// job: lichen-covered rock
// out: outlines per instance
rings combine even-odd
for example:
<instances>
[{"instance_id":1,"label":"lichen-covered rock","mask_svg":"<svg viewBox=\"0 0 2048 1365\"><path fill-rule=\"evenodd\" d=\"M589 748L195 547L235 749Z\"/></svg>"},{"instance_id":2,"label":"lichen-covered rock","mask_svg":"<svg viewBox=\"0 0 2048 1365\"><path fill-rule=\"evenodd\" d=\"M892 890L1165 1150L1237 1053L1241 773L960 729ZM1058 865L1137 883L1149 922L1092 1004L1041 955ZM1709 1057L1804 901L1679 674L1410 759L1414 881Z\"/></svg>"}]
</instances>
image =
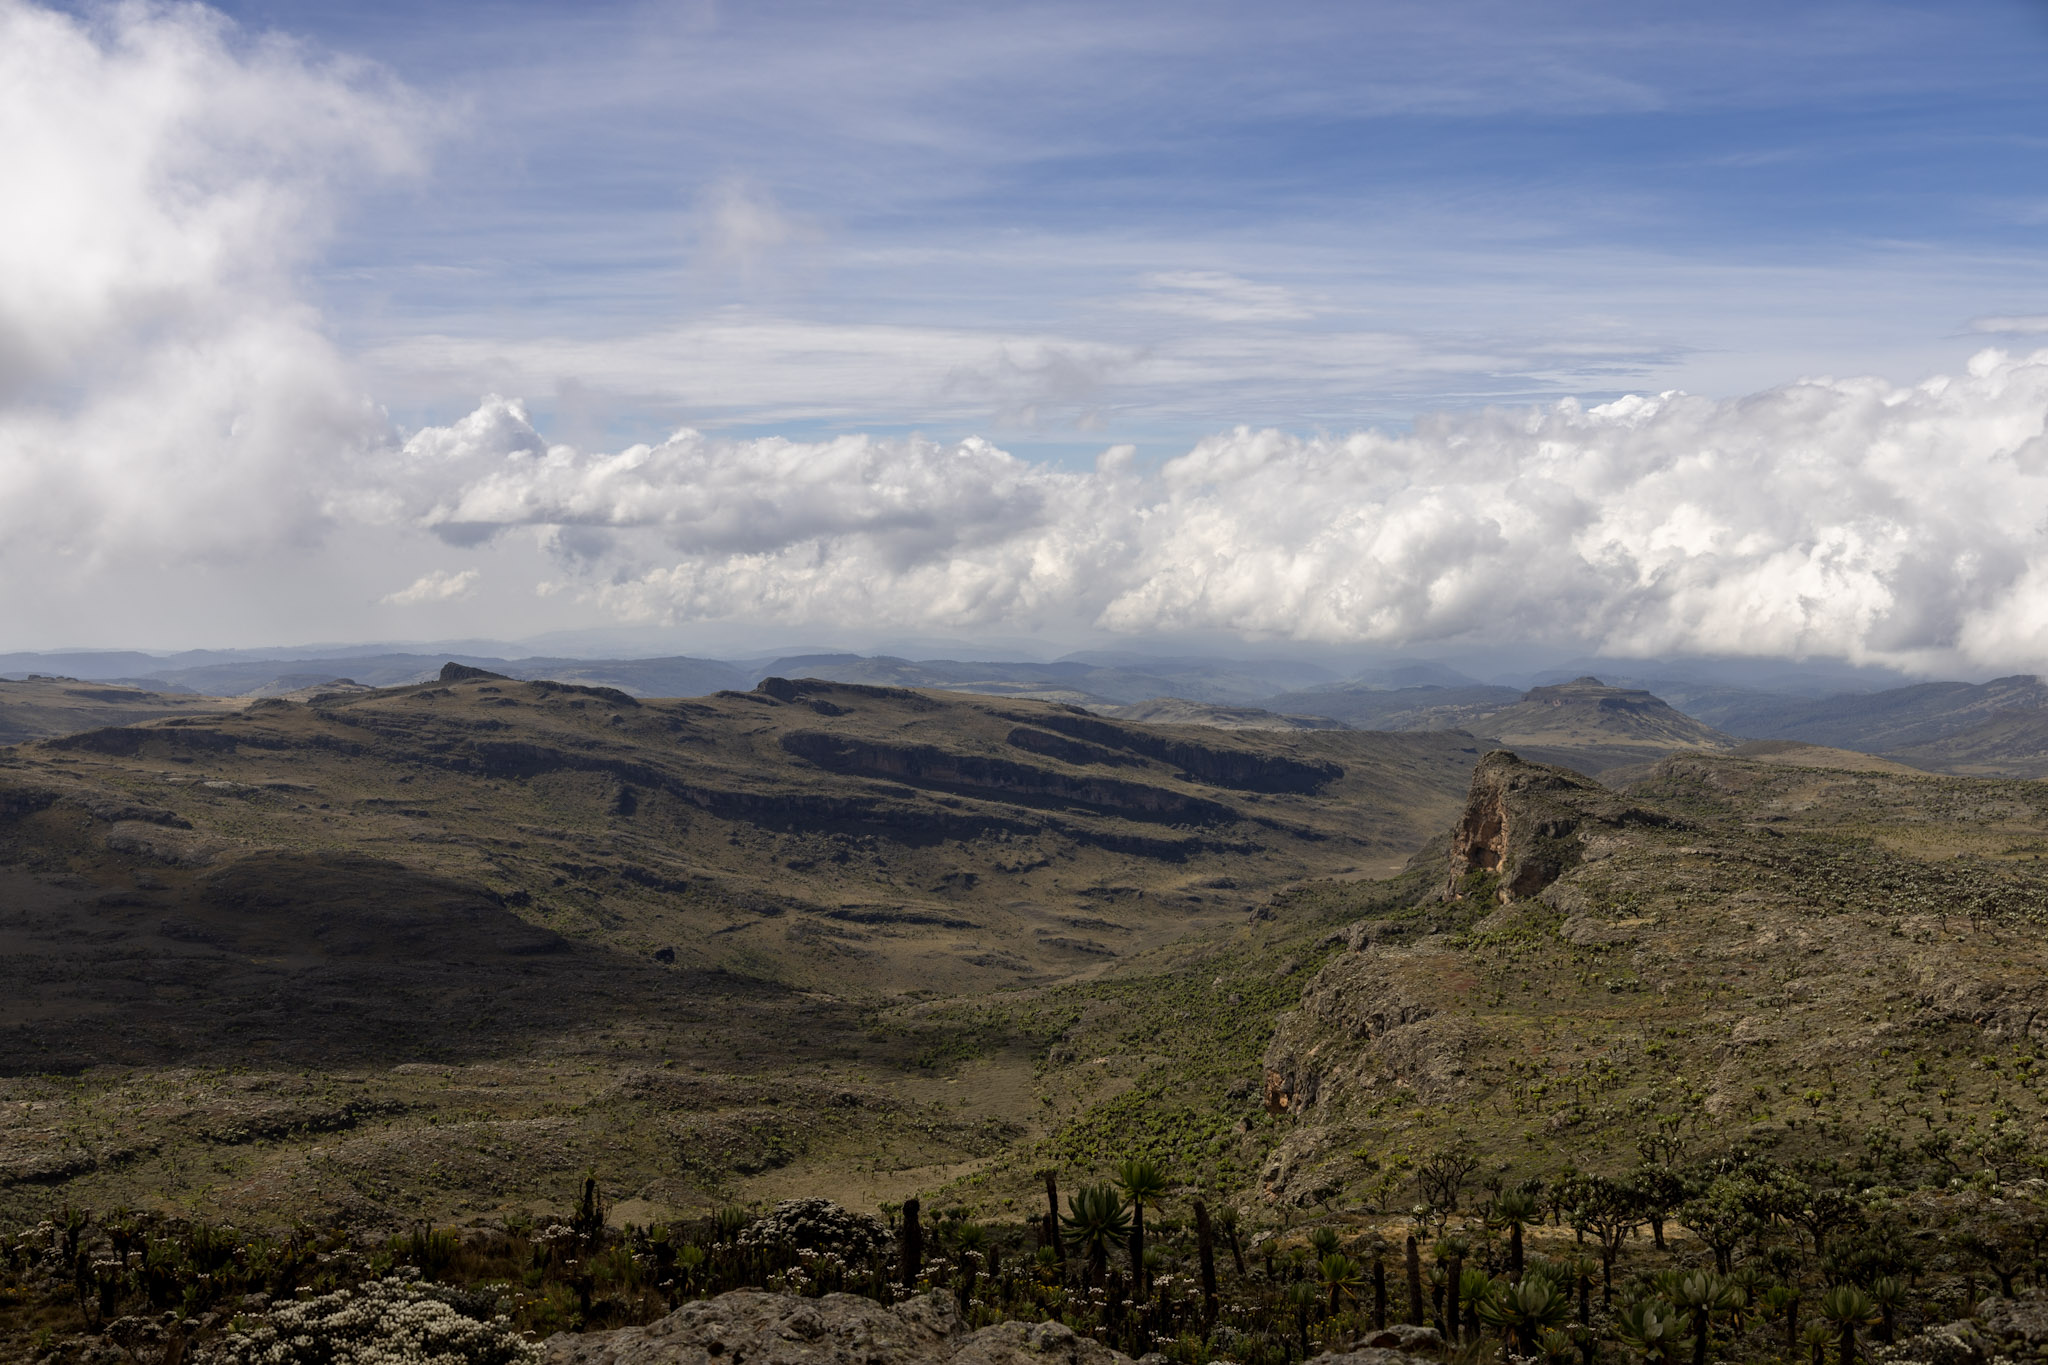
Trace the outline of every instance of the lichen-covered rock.
<instances>
[{"instance_id":1,"label":"lichen-covered rock","mask_svg":"<svg viewBox=\"0 0 2048 1365\"><path fill-rule=\"evenodd\" d=\"M1442 1335L1433 1327L1404 1323L1396 1323L1380 1329L1369 1329L1359 1334L1342 1349L1345 1354L1353 1354L1371 1351L1388 1351L1398 1353L1435 1352L1441 1350L1443 1343Z\"/></svg>"},{"instance_id":2,"label":"lichen-covered rock","mask_svg":"<svg viewBox=\"0 0 2048 1365\"><path fill-rule=\"evenodd\" d=\"M1979 1304L1973 1317L1936 1325L1874 1353L1881 1365L1987 1365L1998 1360L2021 1360L2039 1356L2048 1345L2048 1297L2036 1291L2015 1299L1989 1298Z\"/></svg>"},{"instance_id":3,"label":"lichen-covered rock","mask_svg":"<svg viewBox=\"0 0 2048 1365\"><path fill-rule=\"evenodd\" d=\"M1349 1351L1325 1353L1314 1358L1313 1365L1418 1365L1418 1358L1393 1349L1381 1348L1363 1348Z\"/></svg>"},{"instance_id":4,"label":"lichen-covered rock","mask_svg":"<svg viewBox=\"0 0 2048 1365\"><path fill-rule=\"evenodd\" d=\"M1129 1358L1056 1323L1008 1322L970 1333L949 1298L934 1293L887 1308L866 1298L838 1293L809 1299L751 1291L738 1291L691 1304L650 1325L580 1335L561 1333L544 1343L544 1365L1129 1365Z\"/></svg>"},{"instance_id":5,"label":"lichen-covered rock","mask_svg":"<svg viewBox=\"0 0 2048 1365\"><path fill-rule=\"evenodd\" d=\"M650 1325L582 1334L560 1333L544 1342L546 1365L672 1365L717 1361L721 1365L900 1365L945 1359L965 1326L948 1299L931 1295L890 1308L860 1296L837 1294L811 1299L754 1291L737 1291L689 1304Z\"/></svg>"},{"instance_id":6,"label":"lichen-covered rock","mask_svg":"<svg viewBox=\"0 0 2048 1365\"><path fill-rule=\"evenodd\" d=\"M983 1329L968 1336L950 1359L950 1365L1028 1365L1035 1361L1047 1365L1114 1365L1129 1358L1056 1322L1027 1323L1012 1321Z\"/></svg>"}]
</instances>

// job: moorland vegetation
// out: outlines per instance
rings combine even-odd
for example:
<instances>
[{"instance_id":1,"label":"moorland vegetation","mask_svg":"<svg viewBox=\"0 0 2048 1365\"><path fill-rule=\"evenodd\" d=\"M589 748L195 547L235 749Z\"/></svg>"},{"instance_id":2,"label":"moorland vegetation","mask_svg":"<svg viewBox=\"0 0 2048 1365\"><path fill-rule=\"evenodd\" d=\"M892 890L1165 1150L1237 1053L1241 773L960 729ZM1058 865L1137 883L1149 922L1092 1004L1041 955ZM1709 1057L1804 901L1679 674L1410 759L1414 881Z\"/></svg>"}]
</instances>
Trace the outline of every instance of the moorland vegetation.
<instances>
[{"instance_id":1,"label":"moorland vegetation","mask_svg":"<svg viewBox=\"0 0 2048 1365\"><path fill-rule=\"evenodd\" d=\"M1126 1353L1271 1365L1344 1346L1553 1361L2019 1359L2039 1346L2022 1303L2048 1263L2039 1037L2048 1024L2048 792L2031 784L1692 750L1649 767L1623 790L1498 754L1477 765L1441 736L1398 749L1361 736L1069 727L992 704L799 685L677 713L539 685L460 678L432 688L121 729L75 743L20 747L0 773L17 942L0 1116L0 1350L25 1359L254 1359L286 1337L402 1320L474 1359L520 1359L523 1339L622 1328L740 1288L896 1302L939 1292L970 1325L1049 1319ZM798 795L842 803L823 831L759 817ZM901 810L1033 828L927 838ZM1421 850L1400 867L1369 862L1400 818ZM506 696L544 722L493 731ZM1116 845L1138 837L1180 845L1177 859ZM831 920L843 905L926 918ZM616 874L658 859L668 887ZM837 948L798 926L850 925ZM1113 953L1042 947L1085 935ZM1978 1306L1976 1336L1941 1328Z\"/></svg>"}]
</instances>

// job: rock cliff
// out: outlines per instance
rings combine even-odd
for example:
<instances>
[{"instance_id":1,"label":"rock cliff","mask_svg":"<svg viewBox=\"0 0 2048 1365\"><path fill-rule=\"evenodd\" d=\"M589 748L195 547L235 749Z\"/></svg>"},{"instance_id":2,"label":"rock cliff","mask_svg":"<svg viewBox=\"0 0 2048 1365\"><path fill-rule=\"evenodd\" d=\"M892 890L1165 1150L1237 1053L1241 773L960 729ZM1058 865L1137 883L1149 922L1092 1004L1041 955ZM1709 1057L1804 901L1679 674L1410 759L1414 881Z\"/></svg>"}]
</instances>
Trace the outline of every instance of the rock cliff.
<instances>
[{"instance_id":1,"label":"rock cliff","mask_svg":"<svg viewBox=\"0 0 2048 1365\"><path fill-rule=\"evenodd\" d=\"M1464 894L1474 873L1491 875L1491 889L1501 902L1535 895L1583 860L1589 844L1631 826L1670 824L1669 817L1628 804L1596 782L1564 769L1526 762L1510 751L1498 750L1485 756L1474 772L1465 811L1453 833L1445 897Z\"/></svg>"}]
</instances>

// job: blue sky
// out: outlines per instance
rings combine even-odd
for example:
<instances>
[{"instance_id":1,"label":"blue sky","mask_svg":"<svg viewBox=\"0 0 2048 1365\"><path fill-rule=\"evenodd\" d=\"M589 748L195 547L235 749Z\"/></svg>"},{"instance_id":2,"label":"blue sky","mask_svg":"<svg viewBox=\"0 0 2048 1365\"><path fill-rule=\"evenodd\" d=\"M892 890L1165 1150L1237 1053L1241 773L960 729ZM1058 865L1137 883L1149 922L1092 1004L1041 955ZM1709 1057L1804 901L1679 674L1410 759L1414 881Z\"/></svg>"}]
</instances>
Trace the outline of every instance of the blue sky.
<instances>
[{"instance_id":1,"label":"blue sky","mask_svg":"<svg viewBox=\"0 0 2048 1365\"><path fill-rule=\"evenodd\" d=\"M0 646L220 646L652 629L664 650L926 635L1084 645L1197 638L1290 647L1824 658L1928 672L2048 667L2048 2L1151 4L279 3L0 6L0 501Z\"/></svg>"},{"instance_id":2,"label":"blue sky","mask_svg":"<svg viewBox=\"0 0 2048 1365\"><path fill-rule=\"evenodd\" d=\"M518 386L541 419L589 435L652 437L681 421L731 431L973 431L1051 455L1127 440L1172 445L1234 421L1308 428L1405 421L1417 410L1673 387L1728 394L1810 373L1874 373L1910 380L1969 351L1973 318L2048 312L2042 236L2048 220L2048 6L1987 0L1968 4L1655 5L1633 4L1044 5L228 4L242 23L379 63L433 104L440 119L427 174L354 203L322 267L318 289L330 323L352 347L385 359L387 401L419 420L457 416L485 380ZM839 376L837 329L872 327L1009 341L1007 369L974 354L893 392L865 392L862 373ZM770 323L796 332L761 341L748 382L649 338L712 320L743 347ZM462 339L457 356L419 345L421 335ZM665 357L637 367L606 364L620 353Z\"/></svg>"}]
</instances>

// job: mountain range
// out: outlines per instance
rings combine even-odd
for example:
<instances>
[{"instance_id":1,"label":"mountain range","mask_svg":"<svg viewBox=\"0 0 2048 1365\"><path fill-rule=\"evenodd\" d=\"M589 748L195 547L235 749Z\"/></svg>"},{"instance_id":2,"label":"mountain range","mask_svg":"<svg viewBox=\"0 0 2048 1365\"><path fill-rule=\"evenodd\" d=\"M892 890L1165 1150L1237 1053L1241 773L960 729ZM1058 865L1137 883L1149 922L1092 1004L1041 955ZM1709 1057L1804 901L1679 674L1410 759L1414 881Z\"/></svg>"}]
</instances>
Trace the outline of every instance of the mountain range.
<instances>
[{"instance_id":1,"label":"mountain range","mask_svg":"<svg viewBox=\"0 0 2048 1365\"><path fill-rule=\"evenodd\" d=\"M1976 683L1948 681L1814 695L1813 689L1768 691L1732 683L1711 666L1689 673L1670 663L1634 673L1540 684L1533 690L1480 681L1440 664L1414 660L1338 677L1325 665L1301 660L1084 653L1053 662L900 658L846 653L804 653L759 659L504 657L349 650L327 654L85 653L0 656L0 715L0 742L64 733L67 729L209 706L204 697L241 700L422 684L450 660L515 678L614 688L637 698L686 697L745 690L769 676L1040 700L1079 706L1119 720L1282 730L1338 727L1391 731L1458 730L1505 742L1590 773L1606 773L1687 748L1726 749L1745 741L1785 741L1883 755L1922 770L2032 776L2048 770L2048 683L2027 674ZM1801 686L1789 673L1768 679L1783 688Z\"/></svg>"},{"instance_id":2,"label":"mountain range","mask_svg":"<svg viewBox=\"0 0 2048 1365\"><path fill-rule=\"evenodd\" d=\"M1580 679L1538 687L1487 713L1527 751L1577 751L1578 772L1495 751L1496 739L1458 731L1279 730L1117 720L1067 703L793 678L670 701L445 663L430 682L250 700L0 748L0 1100L0 1217L38 1217L54 1197L93 1207L174 1207L261 1226L312 1220L378 1228L543 1210L598 1166L624 1220L814 1193L869 1208L912 1194L992 1210L1028 1207L1048 1165L1085 1177L1138 1150L1269 1222L1274 1210L1407 1207L1411 1156L1473 1143L1490 1170L1609 1169L1657 1132L1817 1159L1861 1152L1902 1103L1963 1145L2040 1115L2029 1072L1977 1065L2034 1026L2048 810L2035 783L1917 773L1876 757L1774 739L1742 746L1641 691ZM1595 756L1623 775L1604 786L1581 774Z\"/></svg>"}]
</instances>

